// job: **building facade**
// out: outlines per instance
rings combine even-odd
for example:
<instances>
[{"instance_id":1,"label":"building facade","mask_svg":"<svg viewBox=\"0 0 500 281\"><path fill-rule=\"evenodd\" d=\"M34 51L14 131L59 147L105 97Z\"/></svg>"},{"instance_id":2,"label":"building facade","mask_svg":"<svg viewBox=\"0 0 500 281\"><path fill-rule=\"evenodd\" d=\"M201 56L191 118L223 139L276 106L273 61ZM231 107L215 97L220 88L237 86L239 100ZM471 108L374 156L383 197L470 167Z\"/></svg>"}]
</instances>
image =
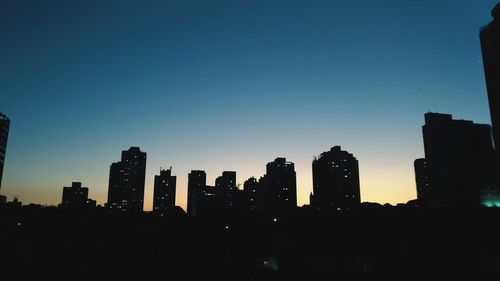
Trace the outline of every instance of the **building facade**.
<instances>
[{"instance_id":1,"label":"building facade","mask_svg":"<svg viewBox=\"0 0 500 281\"><path fill-rule=\"evenodd\" d=\"M220 191L214 186L210 186L206 185L206 186L202 188L201 193L200 199L199 201L198 214L203 214L203 215L212 213L220 208Z\"/></svg>"},{"instance_id":2,"label":"building facade","mask_svg":"<svg viewBox=\"0 0 500 281\"><path fill-rule=\"evenodd\" d=\"M175 207L176 189L176 176L172 176L172 168L166 170L161 169L160 174L155 176L154 181L153 207L153 212L160 214L167 212L171 208Z\"/></svg>"},{"instance_id":3,"label":"building facade","mask_svg":"<svg viewBox=\"0 0 500 281\"><path fill-rule=\"evenodd\" d=\"M89 199L88 194L89 189L86 187L82 187L81 182L72 182L71 187L63 187L63 193L62 198L61 207L66 208L71 208L75 209L89 207L95 207L95 200Z\"/></svg>"},{"instance_id":4,"label":"building facade","mask_svg":"<svg viewBox=\"0 0 500 281\"><path fill-rule=\"evenodd\" d=\"M0 114L0 190L2 185L2 180L4 167L6 152L8 137L9 132L10 122L9 118L5 115L1 113Z\"/></svg>"},{"instance_id":5,"label":"building facade","mask_svg":"<svg viewBox=\"0 0 500 281\"><path fill-rule=\"evenodd\" d=\"M286 161L286 158L277 158L272 162L268 163L266 166L266 174L262 179L261 188L265 189L265 209L277 212L289 211L297 207L297 202L296 173L294 169L294 163Z\"/></svg>"},{"instance_id":6,"label":"building facade","mask_svg":"<svg viewBox=\"0 0 500 281\"><path fill-rule=\"evenodd\" d=\"M492 123L493 133L496 149L500 148L500 4L499 2L491 12L493 19L490 23L482 28L480 32L480 38L486 84L487 88L490 113Z\"/></svg>"},{"instance_id":7,"label":"building facade","mask_svg":"<svg viewBox=\"0 0 500 281\"><path fill-rule=\"evenodd\" d=\"M223 209L230 209L235 207L236 195L237 191L236 180L236 172L232 171L223 171L222 176L217 177L215 184L218 194L219 207Z\"/></svg>"},{"instance_id":8,"label":"building facade","mask_svg":"<svg viewBox=\"0 0 500 281\"><path fill-rule=\"evenodd\" d=\"M425 116L425 124L422 128L423 133L426 168L429 181L428 197L430 206L435 207L444 207L459 208L480 206L482 191L495 185L494 174L494 153L490 126L485 124L476 124L471 121L463 120L454 120L450 114L428 113Z\"/></svg>"},{"instance_id":9,"label":"building facade","mask_svg":"<svg viewBox=\"0 0 500 281\"><path fill-rule=\"evenodd\" d=\"M358 160L351 154L346 151L341 150L341 146L335 146L328 151L323 153L318 157L314 159L312 164L313 176L313 191L312 200L309 204L318 209L326 209L347 210L355 208L360 205L360 188Z\"/></svg>"},{"instance_id":10,"label":"building facade","mask_svg":"<svg viewBox=\"0 0 500 281\"><path fill-rule=\"evenodd\" d=\"M188 175L188 193L187 212L189 215L194 216L199 215L203 198L203 193L206 186L206 175L205 171L199 170L192 170Z\"/></svg>"},{"instance_id":11,"label":"building facade","mask_svg":"<svg viewBox=\"0 0 500 281\"><path fill-rule=\"evenodd\" d=\"M113 212L133 212L135 213L143 211L144 192L146 165L146 153L141 151L139 147L131 147L130 149L122 152L121 161L114 163L110 166L110 171L108 193L108 198L106 206Z\"/></svg>"},{"instance_id":12,"label":"building facade","mask_svg":"<svg viewBox=\"0 0 500 281\"><path fill-rule=\"evenodd\" d=\"M248 202L247 202L249 210L252 211L256 210L258 207L258 202L259 198L258 193L258 189L259 183L255 177L251 177L244 182L244 186L243 186L245 193L248 198Z\"/></svg>"},{"instance_id":13,"label":"building facade","mask_svg":"<svg viewBox=\"0 0 500 281\"><path fill-rule=\"evenodd\" d=\"M427 162L425 158L421 158L414 161L414 167L416 187L417 197L418 201L421 206L429 206L429 177L428 173Z\"/></svg>"}]
</instances>

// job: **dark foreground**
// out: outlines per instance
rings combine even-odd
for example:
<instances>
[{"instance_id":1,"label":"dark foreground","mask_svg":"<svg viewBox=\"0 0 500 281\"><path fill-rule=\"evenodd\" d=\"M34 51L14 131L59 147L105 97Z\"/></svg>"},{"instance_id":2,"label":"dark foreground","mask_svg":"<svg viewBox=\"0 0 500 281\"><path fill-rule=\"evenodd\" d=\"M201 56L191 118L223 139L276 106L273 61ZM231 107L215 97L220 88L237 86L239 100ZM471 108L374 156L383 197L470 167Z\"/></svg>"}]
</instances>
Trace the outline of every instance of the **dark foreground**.
<instances>
[{"instance_id":1,"label":"dark foreground","mask_svg":"<svg viewBox=\"0 0 500 281\"><path fill-rule=\"evenodd\" d=\"M455 280L497 280L500 275L500 210L490 209L471 211L425 211L414 208L367 208L342 214L332 212L318 213L302 208L287 216L257 215L240 214L231 216L224 215L193 219L180 212L175 212L161 218L148 214L137 216L110 216L100 210L84 213L76 213L50 208L24 208L15 210L0 209L0 280L271 280Z\"/></svg>"}]
</instances>

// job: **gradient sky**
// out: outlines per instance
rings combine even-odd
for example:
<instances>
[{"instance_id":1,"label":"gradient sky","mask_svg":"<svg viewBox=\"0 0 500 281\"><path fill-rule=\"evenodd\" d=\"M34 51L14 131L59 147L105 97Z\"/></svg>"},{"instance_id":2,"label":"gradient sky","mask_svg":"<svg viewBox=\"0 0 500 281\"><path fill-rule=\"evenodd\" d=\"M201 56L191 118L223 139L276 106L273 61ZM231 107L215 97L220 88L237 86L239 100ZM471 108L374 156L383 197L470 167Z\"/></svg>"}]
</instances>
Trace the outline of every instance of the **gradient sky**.
<instances>
[{"instance_id":1,"label":"gradient sky","mask_svg":"<svg viewBox=\"0 0 500 281\"><path fill-rule=\"evenodd\" d=\"M24 203L59 204L63 188L78 180L90 188L90 196L102 204L106 201L110 163L120 161L121 151L137 145L147 154L145 209L152 209L153 178L160 168L171 166L178 179L177 204L185 209L187 196L187 174L194 169L206 170L209 185L225 170L237 170L237 181L242 184L250 176L259 177L265 173L265 165L277 157L285 157L296 164L299 206L308 203L312 185L312 158L338 144L359 159L362 201L385 203L405 202L416 197L413 160L424 155L421 130L426 111L452 113L455 118L490 124L478 33L480 27L490 21L490 10L498 0L433 0L229 1L83 1L2 1L0 5L0 111L12 119L1 193L11 200L15 195Z\"/></svg>"}]
</instances>

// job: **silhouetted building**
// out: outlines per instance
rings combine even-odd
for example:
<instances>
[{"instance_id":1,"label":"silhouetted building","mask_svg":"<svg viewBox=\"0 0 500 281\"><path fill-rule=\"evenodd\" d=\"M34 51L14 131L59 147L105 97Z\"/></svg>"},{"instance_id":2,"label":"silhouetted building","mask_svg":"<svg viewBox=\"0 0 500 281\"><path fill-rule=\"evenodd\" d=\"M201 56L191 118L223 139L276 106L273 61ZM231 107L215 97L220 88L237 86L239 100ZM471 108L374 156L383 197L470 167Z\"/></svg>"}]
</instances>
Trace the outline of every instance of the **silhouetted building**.
<instances>
[{"instance_id":1,"label":"silhouetted building","mask_svg":"<svg viewBox=\"0 0 500 281\"><path fill-rule=\"evenodd\" d=\"M248 196L248 208L252 211L257 209L258 193L258 187L259 183L255 177L250 178L244 182L244 190L246 193L247 198Z\"/></svg>"},{"instance_id":2,"label":"silhouetted building","mask_svg":"<svg viewBox=\"0 0 500 281\"><path fill-rule=\"evenodd\" d=\"M212 186L207 186L207 185L202 188L200 199L199 202L198 215L210 213L219 208L220 208L220 192L216 187Z\"/></svg>"},{"instance_id":3,"label":"silhouetted building","mask_svg":"<svg viewBox=\"0 0 500 281\"><path fill-rule=\"evenodd\" d=\"M493 149L490 125L476 124L471 121L461 120L453 120L451 114L427 113L425 117L425 124L423 128L423 132L426 166L429 179L429 186L428 193L430 205L434 207L473 207L480 206L481 191L494 185L493 176Z\"/></svg>"},{"instance_id":4,"label":"silhouetted building","mask_svg":"<svg viewBox=\"0 0 500 281\"><path fill-rule=\"evenodd\" d=\"M256 205L256 209L260 211L265 211L269 209L268 196L269 198L269 187L268 189L269 183L268 176L265 174L259 178L257 188L256 197L257 195Z\"/></svg>"},{"instance_id":5,"label":"silhouetted building","mask_svg":"<svg viewBox=\"0 0 500 281\"><path fill-rule=\"evenodd\" d=\"M108 195L107 207L114 212L142 212L143 208L144 194L146 163L146 153L141 151L139 147L132 147L126 151L122 151L121 161L114 163L110 166L110 171Z\"/></svg>"},{"instance_id":6,"label":"silhouetted building","mask_svg":"<svg viewBox=\"0 0 500 281\"><path fill-rule=\"evenodd\" d=\"M192 170L188 175L188 193L187 212L189 215L194 216L199 215L201 207L203 195L204 190L206 186L206 175L205 171L197 170Z\"/></svg>"},{"instance_id":7,"label":"silhouetted building","mask_svg":"<svg viewBox=\"0 0 500 281\"><path fill-rule=\"evenodd\" d=\"M64 208L81 208L88 207L90 202L88 200L88 187L82 187L81 182L72 182L72 187L63 187L63 192L61 206Z\"/></svg>"},{"instance_id":8,"label":"silhouetted building","mask_svg":"<svg viewBox=\"0 0 500 281\"><path fill-rule=\"evenodd\" d=\"M5 160L7 144L8 136L9 133L10 121L5 114L0 113L0 188L1 190L3 172Z\"/></svg>"},{"instance_id":9,"label":"silhouetted building","mask_svg":"<svg viewBox=\"0 0 500 281\"><path fill-rule=\"evenodd\" d=\"M22 206L22 202L17 199L19 198L15 197L14 197L13 201L6 202L6 206L9 208L14 209L21 208Z\"/></svg>"},{"instance_id":10,"label":"silhouetted building","mask_svg":"<svg viewBox=\"0 0 500 281\"><path fill-rule=\"evenodd\" d=\"M171 176L171 168L167 170L160 170L160 175L156 175L154 181L153 212L162 214L171 208L175 207L176 187L176 176Z\"/></svg>"},{"instance_id":11,"label":"silhouetted building","mask_svg":"<svg viewBox=\"0 0 500 281\"><path fill-rule=\"evenodd\" d=\"M483 63L487 88L490 111L491 118L496 149L500 148L500 3L494 7L491 13L494 19L487 25L482 28L480 32L480 37L483 60Z\"/></svg>"},{"instance_id":12,"label":"silhouetted building","mask_svg":"<svg viewBox=\"0 0 500 281\"><path fill-rule=\"evenodd\" d=\"M265 208L272 211L286 211L297 207L296 180L296 174L294 168L294 163L286 161L286 158L277 158L272 162L268 163L266 166L266 174L262 179L261 188L265 189Z\"/></svg>"},{"instance_id":13,"label":"silhouetted building","mask_svg":"<svg viewBox=\"0 0 500 281\"><path fill-rule=\"evenodd\" d=\"M351 154L346 151L341 150L341 146L334 146L328 151L322 153L319 157L314 159L312 163L313 177L313 200L309 203L314 207L320 209L350 210L360 205L360 186L358 160Z\"/></svg>"},{"instance_id":14,"label":"silhouetted building","mask_svg":"<svg viewBox=\"0 0 500 281\"><path fill-rule=\"evenodd\" d=\"M251 207L251 203L249 195L247 191L245 190L236 189L233 194L234 200L234 204L233 208L241 212L248 212L252 210Z\"/></svg>"},{"instance_id":15,"label":"silhouetted building","mask_svg":"<svg viewBox=\"0 0 500 281\"><path fill-rule=\"evenodd\" d=\"M95 208L97 207L97 203L96 200L90 199L91 198L87 199L86 206L90 208Z\"/></svg>"},{"instance_id":16,"label":"silhouetted building","mask_svg":"<svg viewBox=\"0 0 500 281\"><path fill-rule=\"evenodd\" d=\"M416 185L417 197L420 205L425 206L429 205L429 179L427 166L427 162L425 158L421 158L414 161L414 168Z\"/></svg>"},{"instance_id":17,"label":"silhouetted building","mask_svg":"<svg viewBox=\"0 0 500 281\"><path fill-rule=\"evenodd\" d=\"M237 188L236 185L236 172L232 171L224 171L221 176L217 177L215 184L215 186L219 194L219 206L224 209L227 208L234 208L235 202L235 196Z\"/></svg>"}]
</instances>

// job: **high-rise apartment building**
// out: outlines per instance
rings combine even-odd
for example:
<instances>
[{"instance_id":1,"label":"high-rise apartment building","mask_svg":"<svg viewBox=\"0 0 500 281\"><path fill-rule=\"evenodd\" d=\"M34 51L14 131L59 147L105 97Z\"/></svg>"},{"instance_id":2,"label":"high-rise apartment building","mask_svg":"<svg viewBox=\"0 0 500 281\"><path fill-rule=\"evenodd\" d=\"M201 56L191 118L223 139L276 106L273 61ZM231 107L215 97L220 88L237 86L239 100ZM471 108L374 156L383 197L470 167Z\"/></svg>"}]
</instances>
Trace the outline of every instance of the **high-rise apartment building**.
<instances>
[{"instance_id":1,"label":"high-rise apartment building","mask_svg":"<svg viewBox=\"0 0 500 281\"><path fill-rule=\"evenodd\" d=\"M341 150L341 146L334 146L330 151L324 152L318 157L314 159L312 164L313 176L313 193L311 205L316 208L321 209L325 209L348 210L357 207L360 203L360 186L358 160L351 154L346 151Z\"/></svg>"},{"instance_id":2,"label":"high-rise apartment building","mask_svg":"<svg viewBox=\"0 0 500 281\"><path fill-rule=\"evenodd\" d=\"M423 133L426 169L429 182L428 195L430 206L460 208L481 206L481 194L483 190L491 187L495 184L493 166L494 153L491 135L491 126L484 124L476 124L471 121L463 120L454 120L450 114L429 113L425 115L425 124L422 128Z\"/></svg>"},{"instance_id":3,"label":"high-rise apartment building","mask_svg":"<svg viewBox=\"0 0 500 281\"><path fill-rule=\"evenodd\" d=\"M492 123L494 140L496 149L500 149L500 3L498 3L491 12L493 19L490 23L482 28L480 32L480 38L486 84L487 88L491 119Z\"/></svg>"},{"instance_id":4,"label":"high-rise apartment building","mask_svg":"<svg viewBox=\"0 0 500 281\"><path fill-rule=\"evenodd\" d=\"M287 211L297 207L297 198L296 175L294 168L294 163L286 161L286 158L276 158L273 162L269 162L266 166L266 174L263 178L262 183L262 188L266 189L265 194L265 208L272 211Z\"/></svg>"},{"instance_id":5,"label":"high-rise apartment building","mask_svg":"<svg viewBox=\"0 0 500 281\"><path fill-rule=\"evenodd\" d=\"M192 170L188 175L188 192L187 213L192 216L195 216L200 214L203 197L203 193L206 186L206 175L205 171L199 170Z\"/></svg>"},{"instance_id":6,"label":"high-rise apartment building","mask_svg":"<svg viewBox=\"0 0 500 281\"><path fill-rule=\"evenodd\" d=\"M175 207L176 187L176 176L171 175L172 170L171 168L167 170L160 169L160 174L155 176L154 181L153 207L153 212L160 214L164 213L171 208Z\"/></svg>"},{"instance_id":7,"label":"high-rise apartment building","mask_svg":"<svg viewBox=\"0 0 500 281\"><path fill-rule=\"evenodd\" d=\"M69 208L76 209L90 207L95 207L96 201L88 198L88 194L89 190L87 187L82 187L81 182L72 182L71 187L63 187L63 193L62 198L61 207L65 208Z\"/></svg>"},{"instance_id":8,"label":"high-rise apartment building","mask_svg":"<svg viewBox=\"0 0 500 281\"><path fill-rule=\"evenodd\" d=\"M8 136L9 133L10 121L5 114L0 113L0 189L2 184L2 179L4 167L6 152Z\"/></svg>"},{"instance_id":9,"label":"high-rise apartment building","mask_svg":"<svg viewBox=\"0 0 500 281\"><path fill-rule=\"evenodd\" d=\"M259 199L258 193L258 189L259 183L255 177L250 178L244 182L244 187L243 187L247 197L248 197L248 206L249 210L253 211L256 210L258 206L257 203Z\"/></svg>"},{"instance_id":10,"label":"high-rise apartment building","mask_svg":"<svg viewBox=\"0 0 500 281\"><path fill-rule=\"evenodd\" d=\"M216 179L215 186L217 190L219 196L218 201L219 199L219 207L224 209L231 208L235 208L235 199L237 190L236 181L236 172L232 171L223 171L222 176L220 176Z\"/></svg>"},{"instance_id":11,"label":"high-rise apartment building","mask_svg":"<svg viewBox=\"0 0 500 281\"><path fill-rule=\"evenodd\" d=\"M110 170L108 194L108 200L106 206L113 212L143 212L144 191L146 166L146 153L141 151L139 147L131 147L130 149L122 152L121 161L114 163L110 166Z\"/></svg>"},{"instance_id":12,"label":"high-rise apartment building","mask_svg":"<svg viewBox=\"0 0 500 281\"><path fill-rule=\"evenodd\" d=\"M421 158L414 161L414 167L415 177L417 196L418 201L421 206L429 206L429 177L428 173L427 162L425 158Z\"/></svg>"}]
</instances>

